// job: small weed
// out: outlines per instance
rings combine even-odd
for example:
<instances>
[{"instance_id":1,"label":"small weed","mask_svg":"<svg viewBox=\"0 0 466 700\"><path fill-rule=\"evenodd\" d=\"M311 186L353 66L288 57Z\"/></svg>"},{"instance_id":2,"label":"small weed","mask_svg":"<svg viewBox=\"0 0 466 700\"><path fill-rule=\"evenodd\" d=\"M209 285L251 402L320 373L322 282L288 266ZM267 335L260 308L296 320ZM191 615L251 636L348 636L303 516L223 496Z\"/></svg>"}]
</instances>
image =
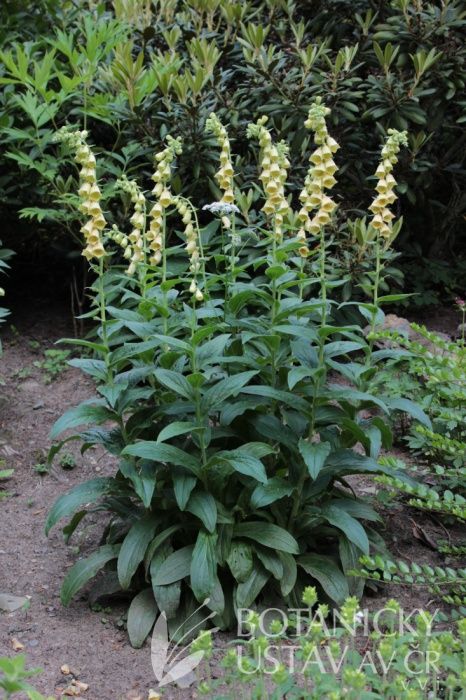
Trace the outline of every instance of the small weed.
<instances>
[{"instance_id":1,"label":"small weed","mask_svg":"<svg viewBox=\"0 0 466 700\"><path fill-rule=\"evenodd\" d=\"M49 468L47 464L39 462L35 464L34 468L34 472L37 474L41 475L45 475L49 473Z\"/></svg>"},{"instance_id":2,"label":"small weed","mask_svg":"<svg viewBox=\"0 0 466 700\"><path fill-rule=\"evenodd\" d=\"M1 482L3 479L7 479L11 477L13 475L14 471L13 469L4 469L0 470L0 500L7 498L10 494L7 491L3 490ZM0 460L0 466L4 467L4 462Z\"/></svg>"},{"instance_id":3,"label":"small weed","mask_svg":"<svg viewBox=\"0 0 466 700\"><path fill-rule=\"evenodd\" d=\"M76 460L74 456L70 453L64 453L61 457L59 463L62 469L67 470L71 470L75 468L76 466Z\"/></svg>"},{"instance_id":4,"label":"small weed","mask_svg":"<svg viewBox=\"0 0 466 700\"><path fill-rule=\"evenodd\" d=\"M49 384L61 374L67 368L67 360L70 354L70 352L66 350L49 349L44 351L44 360L33 362L34 366L43 372L43 379L45 384Z\"/></svg>"},{"instance_id":5,"label":"small weed","mask_svg":"<svg viewBox=\"0 0 466 700\"><path fill-rule=\"evenodd\" d=\"M20 380L29 378L30 377L32 373L32 369L31 368L26 366L17 371L14 376Z\"/></svg>"}]
</instances>

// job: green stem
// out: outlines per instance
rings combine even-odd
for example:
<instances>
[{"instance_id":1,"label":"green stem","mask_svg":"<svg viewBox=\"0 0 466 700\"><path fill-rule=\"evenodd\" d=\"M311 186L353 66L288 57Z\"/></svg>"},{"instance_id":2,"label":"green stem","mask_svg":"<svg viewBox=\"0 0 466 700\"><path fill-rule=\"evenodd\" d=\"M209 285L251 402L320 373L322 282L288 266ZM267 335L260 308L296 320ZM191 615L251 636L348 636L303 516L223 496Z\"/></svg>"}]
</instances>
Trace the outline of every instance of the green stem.
<instances>
[{"instance_id":1,"label":"green stem","mask_svg":"<svg viewBox=\"0 0 466 700\"><path fill-rule=\"evenodd\" d=\"M377 323L378 309L379 290L381 278L382 267L380 241L379 234L377 233L375 242L376 248L375 250L376 254L376 264L374 276L373 291L373 307L371 315L370 330L370 336L374 334ZM374 338L370 337L368 351L366 358L366 366L369 367L371 363L372 354L374 345Z\"/></svg>"},{"instance_id":2,"label":"green stem","mask_svg":"<svg viewBox=\"0 0 466 700\"><path fill-rule=\"evenodd\" d=\"M325 363L325 339L323 334L323 330L327 322L327 296L326 273L326 252L325 231L321 227L320 236L319 265L319 274L321 306L320 331L318 341L318 361L317 374L314 383L314 387L311 414L308 438L311 442L314 436L315 430L316 406L317 400L326 378ZM298 514L301 503L301 496L304 485L308 477L307 469L303 467L297 486L294 493L293 502L289 520L289 527L291 527Z\"/></svg>"},{"instance_id":3,"label":"green stem","mask_svg":"<svg viewBox=\"0 0 466 700\"><path fill-rule=\"evenodd\" d=\"M105 293L104 284L104 267L103 258L100 258L99 261L98 276L99 280L98 295L98 299L100 315L101 331L101 335L103 344L106 348L106 357L105 359L107 363L107 358L108 344L106 322L107 324L106 315Z\"/></svg>"},{"instance_id":4,"label":"green stem","mask_svg":"<svg viewBox=\"0 0 466 700\"><path fill-rule=\"evenodd\" d=\"M316 405L318 395L326 377L324 357L325 345L325 339L323 336L323 330L327 322L327 297L326 274L326 255L325 236L324 229L321 229L320 236L319 265L319 271L320 293L322 304L321 308L320 331L318 341L318 370L316 380L314 383L314 389L311 419L309 433L309 439L314 438Z\"/></svg>"},{"instance_id":5,"label":"green stem","mask_svg":"<svg viewBox=\"0 0 466 700\"><path fill-rule=\"evenodd\" d=\"M196 420L199 427L199 440L201 452L202 465L204 468L207 463L207 453L204 434L205 428L205 422L203 419L203 413L201 407L201 397L198 387L195 390L195 410ZM197 368L195 358L194 346L192 345L193 349L191 353L191 368L192 374L196 374ZM197 330L195 320L193 322L191 341L192 340L195 332ZM195 301L194 306L195 308Z\"/></svg>"},{"instance_id":6,"label":"green stem","mask_svg":"<svg viewBox=\"0 0 466 700\"><path fill-rule=\"evenodd\" d=\"M299 289L299 297L300 301L303 301L304 295L304 268L305 260L301 255L300 260L300 268Z\"/></svg>"},{"instance_id":7,"label":"green stem","mask_svg":"<svg viewBox=\"0 0 466 700\"><path fill-rule=\"evenodd\" d=\"M164 308L168 313L168 308L167 293L165 288L165 284L167 277L167 264L166 241L166 214L164 209L163 215L162 234L162 291L164 304ZM163 321L163 330L165 336L168 332L168 319L164 314Z\"/></svg>"},{"instance_id":8,"label":"green stem","mask_svg":"<svg viewBox=\"0 0 466 700\"><path fill-rule=\"evenodd\" d=\"M230 278L230 287L234 285L235 281L235 275L236 253L235 243L236 239L236 218L234 212L231 216L231 236L230 259L230 272L229 270Z\"/></svg>"}]
</instances>

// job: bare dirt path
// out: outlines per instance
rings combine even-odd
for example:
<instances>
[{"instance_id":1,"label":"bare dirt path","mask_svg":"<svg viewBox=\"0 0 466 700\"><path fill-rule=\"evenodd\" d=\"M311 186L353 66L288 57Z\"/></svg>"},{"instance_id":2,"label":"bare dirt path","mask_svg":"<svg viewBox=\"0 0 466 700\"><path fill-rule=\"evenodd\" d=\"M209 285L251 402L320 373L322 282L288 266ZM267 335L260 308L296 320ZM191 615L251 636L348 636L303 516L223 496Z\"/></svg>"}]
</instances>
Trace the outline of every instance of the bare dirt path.
<instances>
[{"instance_id":1,"label":"bare dirt path","mask_svg":"<svg viewBox=\"0 0 466 700\"><path fill-rule=\"evenodd\" d=\"M125 633L116 626L122 610L92 612L84 599L75 600L68 609L62 608L59 598L60 585L68 567L76 560L76 546L85 551L98 535L86 525L68 547L64 544L60 527L56 527L47 539L44 534L44 518L57 496L83 480L113 470L107 459L90 452L81 457L77 446L67 449L75 456L77 465L73 470L65 471L57 464L51 473L41 477L33 468L42 461L50 445L48 435L51 426L67 407L93 395L93 385L79 372L68 367L51 385L44 384L43 373L32 364L42 359L44 349L51 348L57 338L73 334L61 315L51 314L47 309L47 316L36 315L16 320L17 330L4 333L4 353L0 363L0 375L5 383L0 388L0 453L5 462L4 468L15 468L14 477L4 485L11 496L0 500L0 592L30 597L30 610L0 615L0 655L12 655L14 638L23 645L30 667L40 666L45 670L35 683L40 691L59 697L70 684L73 676L64 676L59 669L66 664L89 689L81 695L90 700L116 700L141 697L146 700L149 688L156 685L150 662L149 647L136 651L130 647Z\"/></svg>"}]
</instances>

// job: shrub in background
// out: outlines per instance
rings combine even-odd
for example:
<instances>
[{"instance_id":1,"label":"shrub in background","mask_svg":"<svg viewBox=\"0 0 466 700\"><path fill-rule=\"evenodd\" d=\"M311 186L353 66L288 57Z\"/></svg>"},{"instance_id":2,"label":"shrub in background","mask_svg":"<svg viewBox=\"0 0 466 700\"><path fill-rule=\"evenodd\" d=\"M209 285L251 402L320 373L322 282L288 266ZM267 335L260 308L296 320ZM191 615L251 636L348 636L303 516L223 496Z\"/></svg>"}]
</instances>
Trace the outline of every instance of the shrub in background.
<instances>
[{"instance_id":1,"label":"shrub in background","mask_svg":"<svg viewBox=\"0 0 466 700\"><path fill-rule=\"evenodd\" d=\"M44 20L53 15L59 28L47 36L35 35L29 43L5 39L2 59L2 161L4 168L2 200L14 221L16 210L38 221L42 237L49 239L52 230L62 238L55 244L67 247L62 234L76 229L71 208L76 179L71 163L61 173L51 141L55 128L76 120L90 130L105 172L117 177L137 171L142 182L149 182L151 155L169 131L175 137L188 135L173 184L175 193L182 189L200 205L218 193L212 136L203 129L212 108L230 127L244 208L255 221L259 193L254 184L256 165L245 140L246 125L258 114L267 114L275 133L290 144L290 189L298 194L305 172L302 160L310 144L303 122L311 101L320 93L332 109L332 129L342 148L343 162L353 164L339 194L342 223L347 209L365 211L372 186L368 167L375 162L379 137L390 127L410 130L410 143L400 168L400 184L409 240L411 269L422 268L424 258L461 254L464 237L464 142L466 59L463 37L466 20L460 1L430 2L400 0L389 3L317 2L312 5L283 1L227 3L179 2L133 2L95 3L64 15L59 4L48 2ZM347 273L359 280L359 262L350 239L342 232L342 259ZM21 229L23 240L37 240L37 225Z\"/></svg>"}]
</instances>

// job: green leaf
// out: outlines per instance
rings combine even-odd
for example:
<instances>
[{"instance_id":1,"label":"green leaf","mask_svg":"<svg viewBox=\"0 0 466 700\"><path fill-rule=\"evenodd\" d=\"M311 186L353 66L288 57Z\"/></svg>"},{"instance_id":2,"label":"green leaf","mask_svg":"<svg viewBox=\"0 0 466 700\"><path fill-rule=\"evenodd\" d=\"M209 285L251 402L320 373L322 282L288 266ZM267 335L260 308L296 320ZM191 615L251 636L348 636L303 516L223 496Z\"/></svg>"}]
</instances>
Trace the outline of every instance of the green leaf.
<instances>
[{"instance_id":1,"label":"green leaf","mask_svg":"<svg viewBox=\"0 0 466 700\"><path fill-rule=\"evenodd\" d=\"M293 536L282 528L274 524L262 521L253 521L236 524L233 536L237 538L245 538L254 540L263 545L274 549L292 554L299 554L299 549L298 544Z\"/></svg>"},{"instance_id":2,"label":"green leaf","mask_svg":"<svg viewBox=\"0 0 466 700\"><path fill-rule=\"evenodd\" d=\"M104 360L81 358L73 358L67 362L68 365L82 371L100 382L105 382L107 379L107 366Z\"/></svg>"},{"instance_id":3,"label":"green leaf","mask_svg":"<svg viewBox=\"0 0 466 700\"><path fill-rule=\"evenodd\" d=\"M234 402L226 404L222 407L220 418L220 425L225 426L229 426L238 416L242 416L248 410L252 411L263 403L260 399L256 399L252 398L241 400L237 400Z\"/></svg>"},{"instance_id":4,"label":"green leaf","mask_svg":"<svg viewBox=\"0 0 466 700\"><path fill-rule=\"evenodd\" d=\"M136 595L133 599L128 610L127 623L127 629L130 642L133 648L138 648L142 647L154 624L158 610L152 590L153 589L147 588Z\"/></svg>"},{"instance_id":5,"label":"green leaf","mask_svg":"<svg viewBox=\"0 0 466 700\"><path fill-rule=\"evenodd\" d=\"M115 414L108 409L103 400L91 399L81 404L66 411L55 423L50 433L50 439L54 440L65 430L84 424L94 423L98 424L108 420L115 420Z\"/></svg>"},{"instance_id":6,"label":"green leaf","mask_svg":"<svg viewBox=\"0 0 466 700\"><path fill-rule=\"evenodd\" d=\"M247 580L253 569L253 559L251 547L250 545L240 541L236 541L231 544L231 549L226 561L234 578L239 582L243 582Z\"/></svg>"},{"instance_id":7,"label":"green leaf","mask_svg":"<svg viewBox=\"0 0 466 700\"><path fill-rule=\"evenodd\" d=\"M283 565L283 575L280 581L280 587L283 596L287 596L293 589L296 583L297 577L297 567L295 557L289 553L280 552L279 555Z\"/></svg>"},{"instance_id":8,"label":"green leaf","mask_svg":"<svg viewBox=\"0 0 466 700\"><path fill-rule=\"evenodd\" d=\"M169 555L156 572L153 581L153 585L168 585L180 580L188 576L190 572L192 555L194 547L193 545L188 545Z\"/></svg>"},{"instance_id":9,"label":"green leaf","mask_svg":"<svg viewBox=\"0 0 466 700\"><path fill-rule=\"evenodd\" d=\"M239 608L249 608L254 601L255 601L270 577L270 574L261 566L257 566L251 573L247 580L241 583L237 587L235 596L236 602L236 606Z\"/></svg>"},{"instance_id":10,"label":"green leaf","mask_svg":"<svg viewBox=\"0 0 466 700\"><path fill-rule=\"evenodd\" d=\"M285 480L279 477L274 477L264 484L258 485L254 490L251 496L251 506L254 508L262 508L269 505L286 496L290 496L293 491L293 487Z\"/></svg>"},{"instance_id":11,"label":"green leaf","mask_svg":"<svg viewBox=\"0 0 466 700\"><path fill-rule=\"evenodd\" d=\"M294 450L296 445L296 435L292 430L275 416L257 413L250 418L250 420L253 427L260 435L269 439L274 442L281 443L291 450Z\"/></svg>"},{"instance_id":12,"label":"green leaf","mask_svg":"<svg viewBox=\"0 0 466 700\"><path fill-rule=\"evenodd\" d=\"M343 571L348 572L360 568L360 561L361 551L342 534L339 538L339 554ZM350 596L356 596L359 600L363 593L365 585L365 581L362 577L354 576L347 577Z\"/></svg>"},{"instance_id":13,"label":"green leaf","mask_svg":"<svg viewBox=\"0 0 466 700\"><path fill-rule=\"evenodd\" d=\"M212 339L197 347L194 352L196 367L201 368L215 364L223 354L226 346L232 334L219 334Z\"/></svg>"},{"instance_id":14,"label":"green leaf","mask_svg":"<svg viewBox=\"0 0 466 700\"><path fill-rule=\"evenodd\" d=\"M188 434L200 429L195 423L187 421L175 421L162 429L158 435L157 439L157 443L160 443L183 434Z\"/></svg>"},{"instance_id":15,"label":"green leaf","mask_svg":"<svg viewBox=\"0 0 466 700\"><path fill-rule=\"evenodd\" d=\"M331 358L342 355L352 352L360 350L365 347L365 344L360 342L344 341L336 341L327 344L324 348L324 354L326 358Z\"/></svg>"},{"instance_id":16,"label":"green leaf","mask_svg":"<svg viewBox=\"0 0 466 700\"><path fill-rule=\"evenodd\" d=\"M355 518L363 519L371 521L382 521L380 516L369 503L351 498L339 498L331 501L328 505L333 505L345 511Z\"/></svg>"},{"instance_id":17,"label":"green leaf","mask_svg":"<svg viewBox=\"0 0 466 700\"><path fill-rule=\"evenodd\" d=\"M175 524L165 529L156 536L150 544L146 552L145 559L145 565L146 573L153 559L153 558L157 551L171 536L173 534L181 528L181 524Z\"/></svg>"},{"instance_id":18,"label":"green leaf","mask_svg":"<svg viewBox=\"0 0 466 700\"><path fill-rule=\"evenodd\" d=\"M197 478L184 474L174 472L172 477L176 502L181 511L184 511L191 494L197 482Z\"/></svg>"},{"instance_id":19,"label":"green leaf","mask_svg":"<svg viewBox=\"0 0 466 700\"><path fill-rule=\"evenodd\" d=\"M102 344L97 343L83 339L65 338L60 338L55 344L68 344L76 346L88 348L93 350L96 352L100 352L105 354L107 351L107 346Z\"/></svg>"},{"instance_id":20,"label":"green leaf","mask_svg":"<svg viewBox=\"0 0 466 700\"><path fill-rule=\"evenodd\" d=\"M391 302L399 301L403 300L412 296L414 296L414 293L402 293L398 294L393 294L382 296L378 298L378 304L381 304Z\"/></svg>"},{"instance_id":21,"label":"green leaf","mask_svg":"<svg viewBox=\"0 0 466 700\"><path fill-rule=\"evenodd\" d=\"M210 592L207 605L210 610L215 612L219 615L222 616L225 611L225 595L221 584L217 576L215 585L211 592ZM229 610L232 618L233 617L233 612L229 604Z\"/></svg>"},{"instance_id":22,"label":"green leaf","mask_svg":"<svg viewBox=\"0 0 466 700\"><path fill-rule=\"evenodd\" d=\"M208 389L203 396L201 404L201 411L206 412L218 407L228 398L232 396L236 396L258 371L245 371L221 380L216 384Z\"/></svg>"},{"instance_id":23,"label":"green leaf","mask_svg":"<svg viewBox=\"0 0 466 700\"><path fill-rule=\"evenodd\" d=\"M66 608L74 596L91 578L93 578L102 567L111 560L117 557L120 549L120 545L109 545L108 544L100 547L88 557L77 562L73 566L68 572L63 582L61 590L61 602Z\"/></svg>"},{"instance_id":24,"label":"green leaf","mask_svg":"<svg viewBox=\"0 0 466 700\"><path fill-rule=\"evenodd\" d=\"M157 369L154 374L158 381L166 387L186 399L193 400L195 396L192 386L185 377L181 374L172 370L164 369Z\"/></svg>"},{"instance_id":25,"label":"green leaf","mask_svg":"<svg viewBox=\"0 0 466 700\"><path fill-rule=\"evenodd\" d=\"M267 483L267 475L264 466L260 460L252 456L245 455L239 450L232 450L227 452L221 452L217 453L216 457L227 462L234 470L240 473L253 478L262 483Z\"/></svg>"},{"instance_id":26,"label":"green leaf","mask_svg":"<svg viewBox=\"0 0 466 700\"><path fill-rule=\"evenodd\" d=\"M318 554L306 554L298 558L298 565L302 567L305 571L319 582L326 595L339 605L343 604L349 593L347 580L333 559L327 556Z\"/></svg>"},{"instance_id":27,"label":"green leaf","mask_svg":"<svg viewBox=\"0 0 466 700\"><path fill-rule=\"evenodd\" d=\"M283 574L283 564L279 556L279 553L272 552L266 548L256 547L255 550L256 555L261 562L265 569L271 573L276 580L281 581Z\"/></svg>"},{"instance_id":28,"label":"green leaf","mask_svg":"<svg viewBox=\"0 0 466 700\"><path fill-rule=\"evenodd\" d=\"M298 445L299 451L304 461L310 475L312 479L316 479L319 473L323 467L327 458L330 453L331 449L330 443L326 442L311 443L306 440L300 439Z\"/></svg>"},{"instance_id":29,"label":"green leaf","mask_svg":"<svg viewBox=\"0 0 466 700\"><path fill-rule=\"evenodd\" d=\"M135 492L142 502L145 508L149 508L151 503L156 483L156 473L151 462L142 463L139 468L127 460L121 460L120 465L120 473L130 480Z\"/></svg>"},{"instance_id":30,"label":"green leaf","mask_svg":"<svg viewBox=\"0 0 466 700\"><path fill-rule=\"evenodd\" d=\"M168 463L187 468L197 476L199 472L199 460L175 446L165 444L152 441L140 441L125 448L122 453L124 455L130 455L162 463Z\"/></svg>"},{"instance_id":31,"label":"green leaf","mask_svg":"<svg viewBox=\"0 0 466 700\"><path fill-rule=\"evenodd\" d=\"M69 523L64 527L62 531L64 536L64 540L67 545L72 535L80 523L87 514L87 510L82 510L75 513Z\"/></svg>"},{"instance_id":32,"label":"green leaf","mask_svg":"<svg viewBox=\"0 0 466 700\"><path fill-rule=\"evenodd\" d=\"M202 521L207 530L211 533L215 532L217 521L217 509L215 500L211 494L203 491L196 491L192 493L186 506L186 510L192 513Z\"/></svg>"},{"instance_id":33,"label":"green leaf","mask_svg":"<svg viewBox=\"0 0 466 700\"><path fill-rule=\"evenodd\" d=\"M45 525L45 533L47 536L50 530L61 518L71 516L81 506L97 500L104 496L114 493L119 488L114 479L110 477L100 477L80 484L76 486L67 493L59 497L55 502L47 517Z\"/></svg>"},{"instance_id":34,"label":"green leaf","mask_svg":"<svg viewBox=\"0 0 466 700\"><path fill-rule=\"evenodd\" d=\"M170 619L174 618L180 606L181 590L181 580L172 584L161 586L152 585L153 593L158 607L161 613L165 613L166 618ZM151 561L150 572L152 582L158 569L162 563L168 556L167 552L168 548L164 548L155 554Z\"/></svg>"},{"instance_id":35,"label":"green leaf","mask_svg":"<svg viewBox=\"0 0 466 700\"><path fill-rule=\"evenodd\" d=\"M201 530L199 533L193 550L190 571L190 580L191 588L196 598L199 602L203 602L208 597L215 587L217 583L217 560L216 547L217 535L211 534Z\"/></svg>"},{"instance_id":36,"label":"green leaf","mask_svg":"<svg viewBox=\"0 0 466 700\"><path fill-rule=\"evenodd\" d=\"M333 505L329 505L322 507L321 511L322 515L330 524L339 529L345 534L348 539L352 542L365 554L369 554L369 541L364 528L359 522L343 509L338 507L338 501Z\"/></svg>"},{"instance_id":37,"label":"green leaf","mask_svg":"<svg viewBox=\"0 0 466 700\"><path fill-rule=\"evenodd\" d=\"M326 391L328 398L339 401L347 401L351 403L364 403L375 404L385 413L389 413L387 404L373 395L365 392L361 392L350 387L343 387L335 384L329 386L327 392Z\"/></svg>"},{"instance_id":38,"label":"green leaf","mask_svg":"<svg viewBox=\"0 0 466 700\"><path fill-rule=\"evenodd\" d=\"M117 566L118 576L122 589L129 589L132 579L138 567L143 560L147 549L154 536L159 519L152 514L147 514L132 526L123 541L119 555Z\"/></svg>"},{"instance_id":39,"label":"green leaf","mask_svg":"<svg viewBox=\"0 0 466 700\"><path fill-rule=\"evenodd\" d=\"M315 370L304 367L294 367L289 371L287 380L288 384L288 388L292 391L295 386L301 381L312 376L315 372Z\"/></svg>"},{"instance_id":40,"label":"green leaf","mask_svg":"<svg viewBox=\"0 0 466 700\"><path fill-rule=\"evenodd\" d=\"M407 413L416 420L431 430L432 428L432 424L430 419L418 404L408 399L402 398L383 398L390 409L402 411Z\"/></svg>"},{"instance_id":41,"label":"green leaf","mask_svg":"<svg viewBox=\"0 0 466 700\"><path fill-rule=\"evenodd\" d=\"M265 398L289 405L297 410L306 413L311 409L306 400L290 392L282 391L266 385L253 385L244 388L241 393L244 393L261 396Z\"/></svg>"}]
</instances>

